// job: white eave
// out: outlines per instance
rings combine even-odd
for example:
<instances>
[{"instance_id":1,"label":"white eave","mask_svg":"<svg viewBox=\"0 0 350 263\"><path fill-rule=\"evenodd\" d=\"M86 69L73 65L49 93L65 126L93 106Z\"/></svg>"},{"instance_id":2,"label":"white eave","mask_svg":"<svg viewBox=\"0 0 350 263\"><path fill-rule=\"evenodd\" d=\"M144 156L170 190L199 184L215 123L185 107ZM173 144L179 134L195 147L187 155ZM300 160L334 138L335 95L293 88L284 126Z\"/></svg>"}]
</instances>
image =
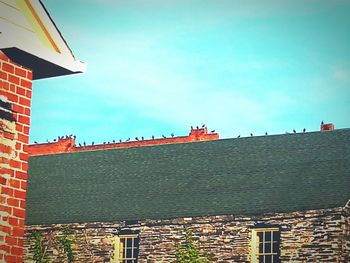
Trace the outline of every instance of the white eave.
<instances>
[{"instance_id":1,"label":"white eave","mask_svg":"<svg viewBox=\"0 0 350 263\"><path fill-rule=\"evenodd\" d=\"M86 64L75 59L72 53L55 24L42 4L39 0L0 0L0 50L4 53L13 61L29 68L33 69L33 79L38 79L84 72L86 69Z\"/></svg>"}]
</instances>

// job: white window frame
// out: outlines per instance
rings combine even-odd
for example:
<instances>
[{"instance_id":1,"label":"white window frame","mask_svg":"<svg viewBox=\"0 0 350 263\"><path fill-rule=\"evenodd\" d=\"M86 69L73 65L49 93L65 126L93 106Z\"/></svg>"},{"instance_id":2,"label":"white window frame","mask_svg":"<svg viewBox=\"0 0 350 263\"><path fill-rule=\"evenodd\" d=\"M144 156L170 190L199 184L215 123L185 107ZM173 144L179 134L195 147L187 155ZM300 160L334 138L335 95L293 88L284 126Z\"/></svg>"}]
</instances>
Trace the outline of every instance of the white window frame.
<instances>
[{"instance_id":1,"label":"white window frame","mask_svg":"<svg viewBox=\"0 0 350 263\"><path fill-rule=\"evenodd\" d=\"M279 232L280 234L280 229L278 228L255 228L257 229L252 229L251 245L250 256L250 262L253 263L259 263L259 256L264 255L279 255L279 252L275 253L271 252L267 253L260 252L259 249L259 238L258 233L263 232ZM273 242L275 242L277 241L280 248L280 240L272 240L271 245L273 248Z\"/></svg>"},{"instance_id":2,"label":"white window frame","mask_svg":"<svg viewBox=\"0 0 350 263\"><path fill-rule=\"evenodd\" d=\"M128 234L124 235L119 235L114 237L114 258L113 263L123 263L124 261L125 260L135 260L136 263L137 261L137 255L135 255L133 254L135 250L135 239L138 239L139 237L138 235L132 234ZM124 245L122 241L121 243L121 239L129 239L127 238L132 238L132 249L133 247L132 254L132 258L126 258L125 259L123 250L124 250ZM137 250L140 248L136 247L136 251Z\"/></svg>"}]
</instances>

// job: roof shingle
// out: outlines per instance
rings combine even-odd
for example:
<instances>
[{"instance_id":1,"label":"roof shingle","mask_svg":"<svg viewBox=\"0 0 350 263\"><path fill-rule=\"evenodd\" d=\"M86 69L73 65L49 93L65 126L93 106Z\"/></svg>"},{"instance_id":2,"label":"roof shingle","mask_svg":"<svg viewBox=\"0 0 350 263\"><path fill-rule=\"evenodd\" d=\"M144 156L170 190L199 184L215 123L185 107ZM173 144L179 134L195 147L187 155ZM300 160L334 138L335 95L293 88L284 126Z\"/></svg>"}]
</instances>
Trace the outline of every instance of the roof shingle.
<instances>
[{"instance_id":1,"label":"roof shingle","mask_svg":"<svg viewBox=\"0 0 350 263\"><path fill-rule=\"evenodd\" d=\"M257 214L275 212L288 212L344 206L350 195L350 128L332 131L253 137L202 142L120 149L38 156L29 158L29 171L26 224L30 225L38 224L84 222L166 218L230 214Z\"/></svg>"}]
</instances>

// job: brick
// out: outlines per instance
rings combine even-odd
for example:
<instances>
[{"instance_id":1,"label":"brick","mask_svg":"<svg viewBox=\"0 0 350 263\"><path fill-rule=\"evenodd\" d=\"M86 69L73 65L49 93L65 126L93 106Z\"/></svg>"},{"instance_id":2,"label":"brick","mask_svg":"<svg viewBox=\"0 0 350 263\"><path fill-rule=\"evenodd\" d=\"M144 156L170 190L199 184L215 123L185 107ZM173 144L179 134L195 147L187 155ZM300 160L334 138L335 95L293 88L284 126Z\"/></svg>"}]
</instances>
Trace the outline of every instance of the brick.
<instances>
[{"instance_id":1,"label":"brick","mask_svg":"<svg viewBox=\"0 0 350 263\"><path fill-rule=\"evenodd\" d=\"M11 167L16 168L21 168L21 162L20 162L16 160L10 160L10 162L9 163Z\"/></svg>"},{"instance_id":2,"label":"brick","mask_svg":"<svg viewBox=\"0 0 350 263\"><path fill-rule=\"evenodd\" d=\"M16 112L22 114L26 113L25 112L25 108L22 106L18 104L13 104L12 109Z\"/></svg>"},{"instance_id":3,"label":"brick","mask_svg":"<svg viewBox=\"0 0 350 263\"><path fill-rule=\"evenodd\" d=\"M13 236L20 237L24 236L24 229L22 228L18 228L14 227L12 232L13 234Z\"/></svg>"},{"instance_id":4,"label":"brick","mask_svg":"<svg viewBox=\"0 0 350 263\"><path fill-rule=\"evenodd\" d=\"M5 212L9 214L13 213L12 212L12 208L5 205L0 205L0 211Z\"/></svg>"},{"instance_id":5,"label":"brick","mask_svg":"<svg viewBox=\"0 0 350 263\"><path fill-rule=\"evenodd\" d=\"M26 77L27 76L27 72L23 69L16 67L15 70L15 75L23 77Z\"/></svg>"},{"instance_id":6,"label":"brick","mask_svg":"<svg viewBox=\"0 0 350 263\"><path fill-rule=\"evenodd\" d=\"M27 171L28 169L28 163L26 162L22 162L21 164L21 168L23 171ZM26 179L27 179L27 175L26 173L25 178L19 177L17 178Z\"/></svg>"},{"instance_id":7,"label":"brick","mask_svg":"<svg viewBox=\"0 0 350 263\"><path fill-rule=\"evenodd\" d=\"M5 259L6 263L17 263L17 257L15 256L9 255L5 255Z\"/></svg>"},{"instance_id":8,"label":"brick","mask_svg":"<svg viewBox=\"0 0 350 263\"><path fill-rule=\"evenodd\" d=\"M26 107L24 113L25 115L30 116L31 109Z\"/></svg>"},{"instance_id":9,"label":"brick","mask_svg":"<svg viewBox=\"0 0 350 263\"><path fill-rule=\"evenodd\" d=\"M8 253L10 253L10 246L4 245L0 245L0 251L4 251Z\"/></svg>"},{"instance_id":10,"label":"brick","mask_svg":"<svg viewBox=\"0 0 350 263\"><path fill-rule=\"evenodd\" d=\"M20 171L16 171L15 174L16 178L23 179L23 180L27 180L27 172Z\"/></svg>"},{"instance_id":11,"label":"brick","mask_svg":"<svg viewBox=\"0 0 350 263\"><path fill-rule=\"evenodd\" d=\"M32 86L32 82L24 79L20 79L22 80L20 82L21 86L28 88L31 88Z\"/></svg>"},{"instance_id":12,"label":"brick","mask_svg":"<svg viewBox=\"0 0 350 263\"><path fill-rule=\"evenodd\" d=\"M13 75L9 75L8 77L8 81L11 83L18 85L20 84L20 79L17 77Z\"/></svg>"},{"instance_id":13,"label":"brick","mask_svg":"<svg viewBox=\"0 0 350 263\"><path fill-rule=\"evenodd\" d=\"M12 198L8 198L7 200L7 204L11 206L18 207L20 206L20 201L17 199Z\"/></svg>"},{"instance_id":14,"label":"brick","mask_svg":"<svg viewBox=\"0 0 350 263\"><path fill-rule=\"evenodd\" d=\"M15 87L17 87L13 84L10 84L10 91L13 93L15 93Z\"/></svg>"},{"instance_id":15,"label":"brick","mask_svg":"<svg viewBox=\"0 0 350 263\"><path fill-rule=\"evenodd\" d=\"M8 82L3 81L0 87L2 87L2 89L7 90L9 90L9 86L10 86Z\"/></svg>"},{"instance_id":16,"label":"brick","mask_svg":"<svg viewBox=\"0 0 350 263\"><path fill-rule=\"evenodd\" d=\"M9 220L9 224L13 226L19 226L20 224L19 223L19 219L18 218L10 217Z\"/></svg>"},{"instance_id":17,"label":"brick","mask_svg":"<svg viewBox=\"0 0 350 263\"><path fill-rule=\"evenodd\" d=\"M13 208L13 215L20 218L25 218L25 210L21 209Z\"/></svg>"},{"instance_id":18,"label":"brick","mask_svg":"<svg viewBox=\"0 0 350 263\"><path fill-rule=\"evenodd\" d=\"M16 87L16 92L17 94L25 96L26 92L27 91L23 88L19 86Z\"/></svg>"},{"instance_id":19,"label":"brick","mask_svg":"<svg viewBox=\"0 0 350 263\"><path fill-rule=\"evenodd\" d=\"M25 181L21 181L21 189L26 190L27 188L27 182Z\"/></svg>"},{"instance_id":20,"label":"brick","mask_svg":"<svg viewBox=\"0 0 350 263\"><path fill-rule=\"evenodd\" d=\"M21 133L18 133L18 140L26 144L27 144L29 140L29 136L25 134Z\"/></svg>"},{"instance_id":21,"label":"brick","mask_svg":"<svg viewBox=\"0 0 350 263\"><path fill-rule=\"evenodd\" d=\"M13 196L13 189L3 186L1 188L1 194L10 195L8 196Z\"/></svg>"},{"instance_id":22,"label":"brick","mask_svg":"<svg viewBox=\"0 0 350 263\"><path fill-rule=\"evenodd\" d=\"M11 154L12 150L12 147L7 145L1 144L0 145L0 152L7 154Z\"/></svg>"},{"instance_id":23,"label":"brick","mask_svg":"<svg viewBox=\"0 0 350 263\"><path fill-rule=\"evenodd\" d=\"M14 255L22 255L23 253L23 249L19 247L11 247L11 253Z\"/></svg>"},{"instance_id":24,"label":"brick","mask_svg":"<svg viewBox=\"0 0 350 263\"><path fill-rule=\"evenodd\" d=\"M21 153L19 154L20 160L24 161L28 161L28 153Z\"/></svg>"},{"instance_id":25,"label":"brick","mask_svg":"<svg viewBox=\"0 0 350 263\"><path fill-rule=\"evenodd\" d=\"M14 190L14 196L17 198L25 199L26 197L26 191Z\"/></svg>"},{"instance_id":26,"label":"brick","mask_svg":"<svg viewBox=\"0 0 350 263\"><path fill-rule=\"evenodd\" d=\"M17 149L15 150L19 150L17 151L21 150L22 146L22 143L18 142L16 142L15 148Z\"/></svg>"},{"instance_id":27,"label":"brick","mask_svg":"<svg viewBox=\"0 0 350 263\"><path fill-rule=\"evenodd\" d=\"M21 184L21 181L16 179L11 178L9 181L9 184L11 187L19 189Z\"/></svg>"},{"instance_id":28,"label":"brick","mask_svg":"<svg viewBox=\"0 0 350 263\"><path fill-rule=\"evenodd\" d=\"M26 90L26 95L25 96L30 99L32 95L32 91L30 90Z\"/></svg>"},{"instance_id":29,"label":"brick","mask_svg":"<svg viewBox=\"0 0 350 263\"><path fill-rule=\"evenodd\" d=\"M19 99L17 95L12 93L6 93L4 94L8 99L8 100L12 102L13 103L18 103Z\"/></svg>"},{"instance_id":30,"label":"brick","mask_svg":"<svg viewBox=\"0 0 350 263\"><path fill-rule=\"evenodd\" d=\"M12 169L6 168L0 168L0 175L7 175L14 176L14 171Z\"/></svg>"},{"instance_id":31,"label":"brick","mask_svg":"<svg viewBox=\"0 0 350 263\"><path fill-rule=\"evenodd\" d=\"M7 181L8 180L4 177L0 177L0 184L2 185L6 185ZM0 169L0 173L1 171L3 169Z\"/></svg>"},{"instance_id":32,"label":"brick","mask_svg":"<svg viewBox=\"0 0 350 263\"><path fill-rule=\"evenodd\" d=\"M20 208L25 209L26 209L26 201L25 200L21 200L20 203Z\"/></svg>"},{"instance_id":33,"label":"brick","mask_svg":"<svg viewBox=\"0 0 350 263\"><path fill-rule=\"evenodd\" d=\"M0 231L4 232L8 234L12 233L11 232L11 228L7 226L0 225Z\"/></svg>"},{"instance_id":34,"label":"brick","mask_svg":"<svg viewBox=\"0 0 350 263\"><path fill-rule=\"evenodd\" d=\"M16 246L18 243L18 238L10 237L11 236L6 236L5 240L8 245Z\"/></svg>"},{"instance_id":35,"label":"brick","mask_svg":"<svg viewBox=\"0 0 350 263\"><path fill-rule=\"evenodd\" d=\"M29 107L31 106L31 100L27 98L24 98L20 97L19 99L19 103L24 106Z\"/></svg>"},{"instance_id":36,"label":"brick","mask_svg":"<svg viewBox=\"0 0 350 263\"><path fill-rule=\"evenodd\" d=\"M3 72L5 71L0 71L0 79L7 80L7 73Z\"/></svg>"},{"instance_id":37,"label":"brick","mask_svg":"<svg viewBox=\"0 0 350 263\"><path fill-rule=\"evenodd\" d=\"M14 73L14 66L10 64L6 63L3 63L2 66L2 70L12 74Z\"/></svg>"},{"instance_id":38,"label":"brick","mask_svg":"<svg viewBox=\"0 0 350 263\"><path fill-rule=\"evenodd\" d=\"M21 132L23 131L23 125L19 123L17 123L16 126L16 131Z\"/></svg>"},{"instance_id":39,"label":"brick","mask_svg":"<svg viewBox=\"0 0 350 263\"><path fill-rule=\"evenodd\" d=\"M32 79L32 71L28 71L27 74L27 79L33 80Z\"/></svg>"},{"instance_id":40,"label":"brick","mask_svg":"<svg viewBox=\"0 0 350 263\"><path fill-rule=\"evenodd\" d=\"M24 126L23 131L25 134L29 134L30 129L29 126Z\"/></svg>"}]
</instances>

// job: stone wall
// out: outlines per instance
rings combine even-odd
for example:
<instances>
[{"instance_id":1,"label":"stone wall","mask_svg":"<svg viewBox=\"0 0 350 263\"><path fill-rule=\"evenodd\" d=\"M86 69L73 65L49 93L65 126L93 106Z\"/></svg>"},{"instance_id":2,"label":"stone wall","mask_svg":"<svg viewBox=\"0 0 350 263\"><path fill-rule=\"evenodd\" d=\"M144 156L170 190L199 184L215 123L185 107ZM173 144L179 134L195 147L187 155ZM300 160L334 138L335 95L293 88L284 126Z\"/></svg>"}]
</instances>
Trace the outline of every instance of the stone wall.
<instances>
[{"instance_id":1,"label":"stone wall","mask_svg":"<svg viewBox=\"0 0 350 263\"><path fill-rule=\"evenodd\" d=\"M113 262L113 233L127 229L139 231L140 241L139 262L145 263L160 262L175 262L175 244L183 240L185 226L193 231L195 240L199 242L200 247L211 253L215 262L249 262L251 229L258 224L279 226L281 231L280 256L281 262L350 262L349 254L350 250L349 241L350 236L349 221L349 207L324 210L312 210L304 212L270 214L262 216L216 216L192 218L183 218L163 220L147 220L106 223L70 224L78 241L73 246L76 253L76 262ZM38 231L48 236L59 235L66 225L47 225L45 226L28 226L25 246L28 251L25 257L25 262L29 262L32 255L30 247L33 243L32 233ZM50 248L47 252L54 262L60 262L58 250Z\"/></svg>"}]
</instances>

